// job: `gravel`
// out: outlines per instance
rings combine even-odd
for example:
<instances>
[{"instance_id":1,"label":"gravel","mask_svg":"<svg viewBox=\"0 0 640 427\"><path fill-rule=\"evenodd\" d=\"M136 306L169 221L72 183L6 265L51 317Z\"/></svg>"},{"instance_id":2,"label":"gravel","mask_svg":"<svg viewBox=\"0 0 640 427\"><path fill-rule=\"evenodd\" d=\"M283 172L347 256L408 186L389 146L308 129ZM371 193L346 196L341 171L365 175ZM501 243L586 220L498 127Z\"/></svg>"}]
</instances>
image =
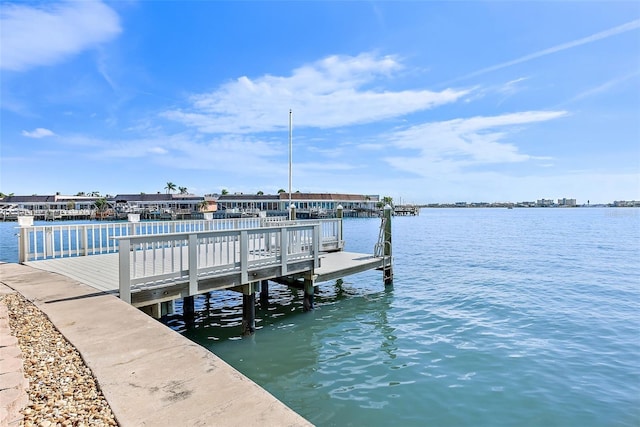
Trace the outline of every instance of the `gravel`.
<instances>
[{"instance_id":1,"label":"gravel","mask_svg":"<svg viewBox=\"0 0 640 427\"><path fill-rule=\"evenodd\" d=\"M4 303L8 306L10 331L16 337L22 353L24 374L29 382L28 392L30 403L22 412L24 419L22 425L26 427L35 426L41 427L58 426L118 426L115 418L95 379L78 352L57 330L43 313L19 294L9 294L4 297Z\"/></svg>"}]
</instances>

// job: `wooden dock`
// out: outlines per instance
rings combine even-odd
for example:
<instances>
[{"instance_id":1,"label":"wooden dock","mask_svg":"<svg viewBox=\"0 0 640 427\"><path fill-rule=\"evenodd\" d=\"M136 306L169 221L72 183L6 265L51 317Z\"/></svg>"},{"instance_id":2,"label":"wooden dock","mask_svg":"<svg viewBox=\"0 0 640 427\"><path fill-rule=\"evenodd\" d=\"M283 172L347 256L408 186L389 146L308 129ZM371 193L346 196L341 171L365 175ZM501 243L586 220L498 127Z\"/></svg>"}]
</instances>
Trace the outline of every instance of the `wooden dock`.
<instances>
[{"instance_id":1,"label":"wooden dock","mask_svg":"<svg viewBox=\"0 0 640 427\"><path fill-rule=\"evenodd\" d=\"M398 205L394 206L394 215L397 216L418 216L420 211L419 207L415 205Z\"/></svg>"},{"instance_id":2,"label":"wooden dock","mask_svg":"<svg viewBox=\"0 0 640 427\"><path fill-rule=\"evenodd\" d=\"M268 280L304 288L304 310L313 310L316 284L373 269L382 270L385 284L390 284L393 278L391 256L391 207L385 211L380 230L379 241L373 254L345 252L342 237L342 218L325 220L237 222L223 227L214 222L173 223L168 227L157 228L151 231L136 229L137 224L106 225L88 230L76 225L65 228L23 226L20 230L20 257L23 264L42 270L57 273L88 285L100 292L110 293L154 316L167 312L174 299L184 298L184 310L193 310L193 296L217 290L230 289L243 293L243 335L251 334L255 329L255 294L260 291L261 297L268 296Z\"/></svg>"}]
</instances>

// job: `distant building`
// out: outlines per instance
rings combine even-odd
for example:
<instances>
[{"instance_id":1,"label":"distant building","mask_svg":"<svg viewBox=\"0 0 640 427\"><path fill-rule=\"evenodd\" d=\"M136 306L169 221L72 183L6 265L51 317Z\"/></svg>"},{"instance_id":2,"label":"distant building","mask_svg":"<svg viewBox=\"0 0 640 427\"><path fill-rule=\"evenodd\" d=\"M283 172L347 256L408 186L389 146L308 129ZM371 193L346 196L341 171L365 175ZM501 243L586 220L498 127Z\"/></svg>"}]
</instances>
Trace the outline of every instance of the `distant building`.
<instances>
[{"instance_id":1,"label":"distant building","mask_svg":"<svg viewBox=\"0 0 640 427\"><path fill-rule=\"evenodd\" d=\"M551 199L540 199L536 201L536 206L539 207L549 207L554 205L554 201Z\"/></svg>"},{"instance_id":2,"label":"distant building","mask_svg":"<svg viewBox=\"0 0 640 427\"><path fill-rule=\"evenodd\" d=\"M187 213L199 211L205 199L204 197L190 194L161 194L163 193L151 194L140 193L138 194L120 194L107 199L117 212L128 212L132 213L149 212L166 212L171 211L175 213Z\"/></svg>"},{"instance_id":3,"label":"distant building","mask_svg":"<svg viewBox=\"0 0 640 427\"><path fill-rule=\"evenodd\" d=\"M199 212L204 206L204 197L187 194L144 194L127 194L112 196L79 196L57 195L9 196L0 199L0 220L14 219L20 215L28 215L33 216L37 219L87 219L96 217L96 202L100 199L106 199L106 208L100 212L101 219L126 219L129 213L141 213L145 219L172 219L177 215L181 215L181 218L188 218L192 213ZM210 211L215 210L215 202L208 202L206 207Z\"/></svg>"},{"instance_id":4,"label":"distant building","mask_svg":"<svg viewBox=\"0 0 640 427\"><path fill-rule=\"evenodd\" d=\"M623 201L614 201L612 205L612 206L617 207L640 207L640 201L634 201L636 200L631 201L627 201L621 200Z\"/></svg>"},{"instance_id":5,"label":"distant building","mask_svg":"<svg viewBox=\"0 0 640 427\"><path fill-rule=\"evenodd\" d=\"M291 202L295 205L297 215L302 218L333 216L339 205L343 208L344 216L368 216L378 212L380 199L378 195L341 194L333 193L303 193L297 192L291 194ZM276 195L261 195L229 194L219 196L217 202L219 211L225 210L235 212L254 213L258 211L262 211L268 214L284 214L288 213L289 193L282 192Z\"/></svg>"},{"instance_id":6,"label":"distant building","mask_svg":"<svg viewBox=\"0 0 640 427\"><path fill-rule=\"evenodd\" d=\"M0 200L0 209L16 209L28 211L66 210L74 210L92 209L96 201L102 197L90 196L76 196L54 195L31 195L29 196L7 196Z\"/></svg>"},{"instance_id":7,"label":"distant building","mask_svg":"<svg viewBox=\"0 0 640 427\"><path fill-rule=\"evenodd\" d=\"M577 206L576 199L568 199L564 198L562 199L558 199L557 204L560 206L570 207L574 207Z\"/></svg>"}]
</instances>

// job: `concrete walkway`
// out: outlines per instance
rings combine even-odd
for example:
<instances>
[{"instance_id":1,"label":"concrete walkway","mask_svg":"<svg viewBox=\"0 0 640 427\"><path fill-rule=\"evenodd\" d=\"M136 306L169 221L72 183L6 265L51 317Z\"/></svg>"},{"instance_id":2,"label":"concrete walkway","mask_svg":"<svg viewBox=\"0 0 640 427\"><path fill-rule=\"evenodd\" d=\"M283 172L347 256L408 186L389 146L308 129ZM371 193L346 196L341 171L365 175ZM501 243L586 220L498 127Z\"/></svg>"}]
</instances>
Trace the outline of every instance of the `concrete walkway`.
<instances>
[{"instance_id":1,"label":"concrete walkway","mask_svg":"<svg viewBox=\"0 0 640 427\"><path fill-rule=\"evenodd\" d=\"M67 277L17 264L0 264L0 282L22 294L48 316L52 323L79 352L96 378L120 425L124 427L133 426L308 426L310 423L209 351L187 339L114 296L105 294Z\"/></svg>"}]
</instances>

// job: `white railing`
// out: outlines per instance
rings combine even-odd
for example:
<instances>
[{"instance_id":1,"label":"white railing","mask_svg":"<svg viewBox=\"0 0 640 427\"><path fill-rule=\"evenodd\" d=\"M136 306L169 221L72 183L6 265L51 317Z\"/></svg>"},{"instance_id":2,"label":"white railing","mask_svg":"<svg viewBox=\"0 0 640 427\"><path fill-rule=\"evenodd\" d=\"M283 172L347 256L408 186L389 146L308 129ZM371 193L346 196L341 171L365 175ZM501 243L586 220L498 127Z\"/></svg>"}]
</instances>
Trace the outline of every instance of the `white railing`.
<instances>
[{"instance_id":1,"label":"white railing","mask_svg":"<svg viewBox=\"0 0 640 427\"><path fill-rule=\"evenodd\" d=\"M344 247L342 224L342 219L338 218L334 218L330 219L300 220L272 219L270 226L279 226L302 225L316 224L320 225L321 249L323 251L331 251L342 250Z\"/></svg>"},{"instance_id":2,"label":"white railing","mask_svg":"<svg viewBox=\"0 0 640 427\"><path fill-rule=\"evenodd\" d=\"M139 235L151 235L173 233L183 233L201 231L230 230L269 226L274 221L281 221L286 217L274 217L272 218L246 218L203 220L165 221L133 222L105 222L86 224L62 224L38 226L28 226L20 227L19 242L19 262L68 257L113 253L118 251L118 242L117 237Z\"/></svg>"},{"instance_id":3,"label":"white railing","mask_svg":"<svg viewBox=\"0 0 640 427\"><path fill-rule=\"evenodd\" d=\"M303 261L312 261L314 267L319 267L320 237L321 225L311 224L217 231L205 231L156 235L123 236L116 239L119 243L119 274L120 298L131 303L131 293L141 290L147 290L174 284L189 283L189 295L198 294L198 281L233 274L240 274L240 284L248 284L253 271L276 267L277 276L287 275L291 264Z\"/></svg>"}]
</instances>

